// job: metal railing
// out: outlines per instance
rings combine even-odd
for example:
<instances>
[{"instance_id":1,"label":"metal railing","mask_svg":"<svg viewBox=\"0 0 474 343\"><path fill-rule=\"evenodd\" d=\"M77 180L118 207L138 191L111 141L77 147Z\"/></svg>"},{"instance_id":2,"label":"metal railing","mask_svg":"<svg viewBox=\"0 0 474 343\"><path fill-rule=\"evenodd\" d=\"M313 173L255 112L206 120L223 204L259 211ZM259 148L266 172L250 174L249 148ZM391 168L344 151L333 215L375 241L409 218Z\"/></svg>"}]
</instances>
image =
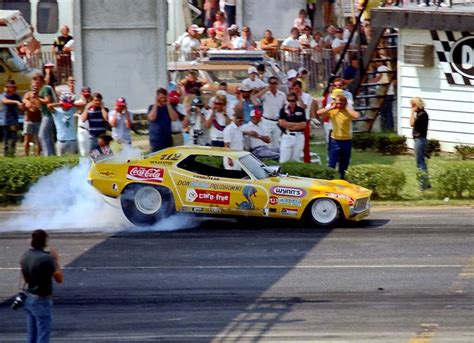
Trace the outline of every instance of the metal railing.
<instances>
[{"instance_id":1,"label":"metal railing","mask_svg":"<svg viewBox=\"0 0 474 343\"><path fill-rule=\"evenodd\" d=\"M334 71L338 61L337 57L330 48L325 48L321 49L303 49L297 52L284 51L280 49L273 51L268 55L276 61L286 73L291 69L297 70L303 66L309 73L308 84L309 88L313 90L322 88ZM207 57L206 51L201 50L190 53L183 53L176 51L171 46L168 51L168 62L173 62L186 61L190 62ZM350 56L353 54L359 54L365 52L358 49L348 49L345 55L346 57L341 60L339 69L337 75L342 76L344 69L350 64Z\"/></svg>"},{"instance_id":2,"label":"metal railing","mask_svg":"<svg viewBox=\"0 0 474 343\"><path fill-rule=\"evenodd\" d=\"M24 61L26 62L29 67L37 69L41 71L46 63L54 63L55 67L54 70L56 78L58 81L58 83L65 83L68 77L73 75L73 72L71 56L70 54L62 53L44 52L39 53L26 56L21 56Z\"/></svg>"}]
</instances>

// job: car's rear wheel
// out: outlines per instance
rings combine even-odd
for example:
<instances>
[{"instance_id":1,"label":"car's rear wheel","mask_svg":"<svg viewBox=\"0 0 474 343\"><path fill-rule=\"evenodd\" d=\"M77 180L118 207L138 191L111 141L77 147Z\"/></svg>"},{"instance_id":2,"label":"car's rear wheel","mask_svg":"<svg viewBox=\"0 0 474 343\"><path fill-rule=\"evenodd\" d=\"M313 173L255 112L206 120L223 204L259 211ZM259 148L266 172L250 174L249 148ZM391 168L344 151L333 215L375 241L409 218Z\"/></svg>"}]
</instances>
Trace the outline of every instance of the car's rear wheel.
<instances>
[{"instance_id":1,"label":"car's rear wheel","mask_svg":"<svg viewBox=\"0 0 474 343\"><path fill-rule=\"evenodd\" d=\"M167 217L174 213L175 208L174 203L173 196L167 188L163 187L145 184L131 184L123 191L120 198L122 210L124 214L130 222L138 226L143 226L156 224L162 219Z\"/></svg>"},{"instance_id":2,"label":"car's rear wheel","mask_svg":"<svg viewBox=\"0 0 474 343\"><path fill-rule=\"evenodd\" d=\"M319 198L312 202L308 210L308 215L310 220L315 224L321 226L330 226L334 224L338 220L339 216L339 207L338 203L334 200L329 198Z\"/></svg>"}]
</instances>

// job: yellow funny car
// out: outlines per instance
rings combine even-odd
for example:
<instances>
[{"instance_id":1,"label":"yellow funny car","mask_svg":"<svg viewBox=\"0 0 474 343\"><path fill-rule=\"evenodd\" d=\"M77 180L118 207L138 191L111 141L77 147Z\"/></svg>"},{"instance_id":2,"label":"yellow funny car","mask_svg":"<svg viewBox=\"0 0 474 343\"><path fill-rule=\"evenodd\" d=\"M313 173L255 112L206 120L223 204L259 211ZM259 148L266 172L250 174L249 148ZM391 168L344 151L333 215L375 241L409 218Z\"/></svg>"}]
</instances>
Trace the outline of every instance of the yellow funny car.
<instances>
[{"instance_id":1,"label":"yellow funny car","mask_svg":"<svg viewBox=\"0 0 474 343\"><path fill-rule=\"evenodd\" d=\"M185 212L216 216L247 216L298 219L306 218L316 225L329 226L339 219L352 220L359 220L369 215L371 191L343 180L322 180L283 175L279 171L279 167L267 166L249 152L198 146L186 147L182 146L165 149L142 158L121 163L111 157L94 164L89 173L88 182L105 196L118 199L123 212L130 222L138 226L152 225L176 212Z\"/></svg>"}]
</instances>

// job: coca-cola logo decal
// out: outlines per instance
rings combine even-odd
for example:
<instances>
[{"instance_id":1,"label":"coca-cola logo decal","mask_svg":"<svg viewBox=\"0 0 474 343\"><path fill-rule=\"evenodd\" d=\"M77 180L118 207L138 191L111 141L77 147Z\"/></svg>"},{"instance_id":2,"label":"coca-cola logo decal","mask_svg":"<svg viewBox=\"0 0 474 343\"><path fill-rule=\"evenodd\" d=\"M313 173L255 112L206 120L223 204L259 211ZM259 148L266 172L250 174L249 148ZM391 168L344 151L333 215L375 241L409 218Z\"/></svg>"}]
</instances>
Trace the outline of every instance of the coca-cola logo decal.
<instances>
[{"instance_id":1,"label":"coca-cola logo decal","mask_svg":"<svg viewBox=\"0 0 474 343\"><path fill-rule=\"evenodd\" d=\"M144 181L162 183L164 174L164 169L154 167L132 166L128 166L127 179L139 181Z\"/></svg>"}]
</instances>

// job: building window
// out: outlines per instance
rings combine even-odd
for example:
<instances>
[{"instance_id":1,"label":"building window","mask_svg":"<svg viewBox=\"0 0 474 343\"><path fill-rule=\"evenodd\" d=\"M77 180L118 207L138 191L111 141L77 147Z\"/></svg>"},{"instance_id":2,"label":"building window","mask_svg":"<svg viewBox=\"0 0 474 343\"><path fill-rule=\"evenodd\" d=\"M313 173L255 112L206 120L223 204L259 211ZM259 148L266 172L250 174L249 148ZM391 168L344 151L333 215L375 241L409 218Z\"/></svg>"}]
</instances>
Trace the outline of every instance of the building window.
<instances>
[{"instance_id":1,"label":"building window","mask_svg":"<svg viewBox=\"0 0 474 343\"><path fill-rule=\"evenodd\" d=\"M30 1L28 0L0 0L0 9L5 10L20 10L24 18L27 22L31 24L31 14Z\"/></svg>"},{"instance_id":2,"label":"building window","mask_svg":"<svg viewBox=\"0 0 474 343\"><path fill-rule=\"evenodd\" d=\"M59 25L58 5L57 0L39 0L37 7L37 29L38 33L47 34L55 33L58 31Z\"/></svg>"}]
</instances>

